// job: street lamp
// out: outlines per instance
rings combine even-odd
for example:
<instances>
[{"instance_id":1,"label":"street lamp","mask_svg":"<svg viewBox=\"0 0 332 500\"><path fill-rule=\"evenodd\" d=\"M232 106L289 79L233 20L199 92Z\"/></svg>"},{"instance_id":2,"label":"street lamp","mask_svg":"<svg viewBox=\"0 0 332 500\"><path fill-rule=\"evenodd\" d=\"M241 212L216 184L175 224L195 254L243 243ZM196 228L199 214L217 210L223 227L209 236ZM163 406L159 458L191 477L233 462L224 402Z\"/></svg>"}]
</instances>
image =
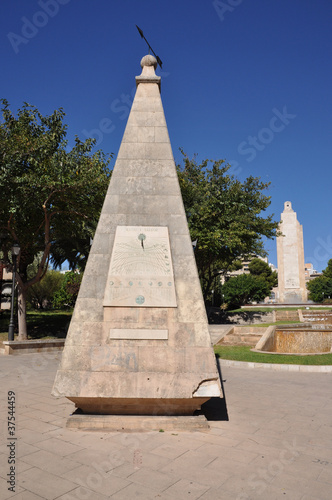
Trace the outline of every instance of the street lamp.
<instances>
[{"instance_id":1,"label":"street lamp","mask_svg":"<svg viewBox=\"0 0 332 500\"><path fill-rule=\"evenodd\" d=\"M11 305L11 314L8 333L8 341L13 341L14 339L14 309L15 287L15 277L16 273L17 257L19 255L20 251L20 247L18 243L14 243L12 247L13 272L12 273L12 284Z\"/></svg>"}]
</instances>

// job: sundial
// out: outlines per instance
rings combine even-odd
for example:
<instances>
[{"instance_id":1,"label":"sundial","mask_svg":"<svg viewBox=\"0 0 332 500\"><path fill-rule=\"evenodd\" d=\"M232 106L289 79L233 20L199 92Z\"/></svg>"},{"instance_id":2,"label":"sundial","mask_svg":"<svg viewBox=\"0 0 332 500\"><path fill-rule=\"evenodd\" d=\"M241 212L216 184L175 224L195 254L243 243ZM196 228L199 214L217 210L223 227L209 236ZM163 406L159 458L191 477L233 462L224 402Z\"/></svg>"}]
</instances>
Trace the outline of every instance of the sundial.
<instances>
[{"instance_id":1,"label":"sundial","mask_svg":"<svg viewBox=\"0 0 332 500\"><path fill-rule=\"evenodd\" d=\"M147 40L144 35L142 30L136 25L138 31L142 38L144 39L147 44L149 48L149 53L152 52L156 58L157 62L162 70L162 62L160 58L155 53Z\"/></svg>"},{"instance_id":2,"label":"sundial","mask_svg":"<svg viewBox=\"0 0 332 500\"><path fill-rule=\"evenodd\" d=\"M168 231L168 227L117 226L105 293L104 306L158 307L177 307L176 299L173 270Z\"/></svg>"}]
</instances>

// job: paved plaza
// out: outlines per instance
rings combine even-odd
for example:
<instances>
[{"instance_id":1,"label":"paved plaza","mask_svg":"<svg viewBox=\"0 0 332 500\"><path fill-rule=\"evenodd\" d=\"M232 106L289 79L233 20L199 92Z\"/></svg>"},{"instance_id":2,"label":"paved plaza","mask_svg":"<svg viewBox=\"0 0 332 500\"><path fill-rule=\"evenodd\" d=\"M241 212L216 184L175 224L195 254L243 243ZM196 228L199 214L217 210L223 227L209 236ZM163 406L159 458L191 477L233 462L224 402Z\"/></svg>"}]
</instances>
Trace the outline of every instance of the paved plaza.
<instances>
[{"instance_id":1,"label":"paved plaza","mask_svg":"<svg viewBox=\"0 0 332 500\"><path fill-rule=\"evenodd\" d=\"M56 399L50 394L60 357L59 353L0 356L1 384L1 396L0 499L27 500L53 499L66 500L104 500L108 498L116 500L141 499L175 500L190 499L210 500L219 499L252 500L260 499L327 500L332 499L332 373L302 373L221 366L229 420L210 421L210 430L191 432L158 432L124 433L85 432L65 429L66 419L73 410L73 404L64 398ZM7 406L8 391L14 391L16 400L16 420L15 439L8 439ZM15 492L8 491L7 475L11 471L7 460L11 453L15 458Z\"/></svg>"}]
</instances>

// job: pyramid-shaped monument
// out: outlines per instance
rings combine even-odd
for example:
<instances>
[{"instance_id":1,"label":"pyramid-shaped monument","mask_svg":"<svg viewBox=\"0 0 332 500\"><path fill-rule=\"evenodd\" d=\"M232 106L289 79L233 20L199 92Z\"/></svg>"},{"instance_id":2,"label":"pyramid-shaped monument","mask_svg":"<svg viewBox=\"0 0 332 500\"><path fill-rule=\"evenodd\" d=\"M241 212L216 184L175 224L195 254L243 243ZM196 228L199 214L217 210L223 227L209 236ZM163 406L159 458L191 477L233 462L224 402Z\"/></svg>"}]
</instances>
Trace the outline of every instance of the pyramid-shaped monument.
<instances>
[{"instance_id":1,"label":"pyramid-shaped monument","mask_svg":"<svg viewBox=\"0 0 332 500\"><path fill-rule=\"evenodd\" d=\"M93 242L53 388L53 395L68 397L83 413L117 415L190 415L212 397L221 397L221 388L216 362L211 343L201 289L160 95L160 78L155 73L158 61L149 54L141 60L142 72L136 79L137 89Z\"/></svg>"}]
</instances>

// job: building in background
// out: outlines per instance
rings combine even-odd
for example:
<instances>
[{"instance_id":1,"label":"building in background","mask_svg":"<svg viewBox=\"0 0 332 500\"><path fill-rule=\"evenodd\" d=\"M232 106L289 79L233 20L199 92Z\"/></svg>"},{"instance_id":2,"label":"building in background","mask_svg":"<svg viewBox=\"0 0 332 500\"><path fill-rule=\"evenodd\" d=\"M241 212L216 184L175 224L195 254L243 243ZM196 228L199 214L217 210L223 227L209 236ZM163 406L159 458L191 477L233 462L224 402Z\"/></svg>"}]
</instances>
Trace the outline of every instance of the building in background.
<instances>
[{"instance_id":1,"label":"building in background","mask_svg":"<svg viewBox=\"0 0 332 500\"><path fill-rule=\"evenodd\" d=\"M230 278L238 276L244 274L250 274L249 267L251 260L258 258L262 260L268 264L271 267L272 271L276 270L273 265L273 264L268 263L268 258L255 255L250 259L244 260L242 262L242 266L240 269L232 271L228 271L225 276L221 276L221 284L222 284L227 280Z\"/></svg>"},{"instance_id":2,"label":"building in background","mask_svg":"<svg viewBox=\"0 0 332 500\"><path fill-rule=\"evenodd\" d=\"M319 276L322 276L322 274L323 273L319 272L313 268L313 264L311 263L306 263L305 266L305 278L306 282L315 278Z\"/></svg>"},{"instance_id":3,"label":"building in background","mask_svg":"<svg viewBox=\"0 0 332 500\"><path fill-rule=\"evenodd\" d=\"M8 273L6 270L5 266L1 261L0 263L0 309L10 309L11 300L12 284L12 273Z\"/></svg>"}]
</instances>

